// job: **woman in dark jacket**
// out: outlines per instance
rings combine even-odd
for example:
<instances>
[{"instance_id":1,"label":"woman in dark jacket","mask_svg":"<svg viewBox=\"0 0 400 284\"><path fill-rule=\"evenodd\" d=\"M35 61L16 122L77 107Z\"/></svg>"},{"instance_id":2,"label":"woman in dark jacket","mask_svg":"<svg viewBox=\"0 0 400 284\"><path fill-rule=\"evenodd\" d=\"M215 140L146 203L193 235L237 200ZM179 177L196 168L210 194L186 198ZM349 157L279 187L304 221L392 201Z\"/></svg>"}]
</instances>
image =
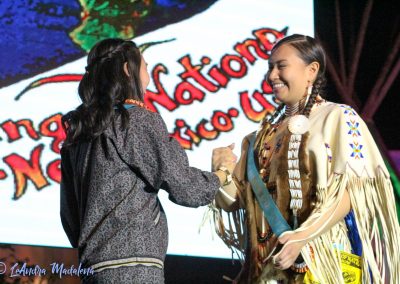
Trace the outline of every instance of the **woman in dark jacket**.
<instances>
[{"instance_id":1,"label":"woman in dark jacket","mask_svg":"<svg viewBox=\"0 0 400 284\"><path fill-rule=\"evenodd\" d=\"M177 141L169 137L166 126L159 114L149 111L143 103L143 94L149 82L149 77L144 60L139 50L133 42L119 39L106 39L95 45L89 54L86 72L79 85L79 93L82 103L77 109L64 116L63 123L67 136L62 149L61 216L63 227L73 247L78 248L80 261L83 267L95 270L94 275L82 277L85 283L164 283L163 264L167 250L168 236L166 216L157 197L160 188L167 191L172 201L183 206L196 207L210 203L221 185L227 179L226 172L234 170L235 156L226 156L222 162L227 169L218 170L214 173L202 171L189 166L187 155Z\"/></svg>"}]
</instances>

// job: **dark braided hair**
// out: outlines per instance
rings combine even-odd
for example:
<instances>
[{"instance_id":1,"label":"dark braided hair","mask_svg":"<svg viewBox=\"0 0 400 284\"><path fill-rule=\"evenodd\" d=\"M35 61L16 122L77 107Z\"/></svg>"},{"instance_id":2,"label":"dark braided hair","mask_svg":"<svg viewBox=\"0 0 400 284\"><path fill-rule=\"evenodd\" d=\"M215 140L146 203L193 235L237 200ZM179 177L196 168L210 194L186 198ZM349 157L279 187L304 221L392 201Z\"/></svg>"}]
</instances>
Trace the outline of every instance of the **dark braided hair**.
<instances>
[{"instance_id":1,"label":"dark braided hair","mask_svg":"<svg viewBox=\"0 0 400 284\"><path fill-rule=\"evenodd\" d=\"M128 117L128 113L123 106L126 99L134 99L143 101L143 93L140 78L141 55L139 50L135 44L131 41L114 38L110 38L101 41L96 44L89 53L87 61L86 71L79 85L78 90L82 103L77 109L69 113L63 117L63 123L67 136L63 146L68 146L82 140L90 140L99 136L111 122L116 110L122 115L122 128L126 127ZM124 73L124 66L126 62L129 76Z\"/></svg>"},{"instance_id":2,"label":"dark braided hair","mask_svg":"<svg viewBox=\"0 0 400 284\"><path fill-rule=\"evenodd\" d=\"M275 124L282 120L285 116L283 111L285 107L286 106L282 103L276 107L274 112L270 117L266 116L264 118L261 124L261 126L260 130L257 134L257 135L254 147L256 149L262 146L262 141L264 141L265 137L269 132L271 128L271 125Z\"/></svg>"},{"instance_id":3,"label":"dark braided hair","mask_svg":"<svg viewBox=\"0 0 400 284\"><path fill-rule=\"evenodd\" d=\"M322 77L317 78L315 82L314 81L312 92L306 105L303 111L303 115L304 115L307 117L309 117L311 110L316 101L318 95L319 95L323 92L323 88L326 84L326 80L324 76Z\"/></svg>"}]
</instances>

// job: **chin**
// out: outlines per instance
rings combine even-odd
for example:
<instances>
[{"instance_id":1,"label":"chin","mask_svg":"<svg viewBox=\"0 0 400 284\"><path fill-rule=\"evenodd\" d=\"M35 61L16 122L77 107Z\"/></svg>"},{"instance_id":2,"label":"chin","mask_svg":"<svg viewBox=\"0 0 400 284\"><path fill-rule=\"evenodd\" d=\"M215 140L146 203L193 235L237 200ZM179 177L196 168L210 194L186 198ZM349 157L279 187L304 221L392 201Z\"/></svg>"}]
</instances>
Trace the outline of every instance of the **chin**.
<instances>
[{"instance_id":1,"label":"chin","mask_svg":"<svg viewBox=\"0 0 400 284\"><path fill-rule=\"evenodd\" d=\"M274 94L276 99L279 103L286 103L285 96L281 94L277 93Z\"/></svg>"}]
</instances>

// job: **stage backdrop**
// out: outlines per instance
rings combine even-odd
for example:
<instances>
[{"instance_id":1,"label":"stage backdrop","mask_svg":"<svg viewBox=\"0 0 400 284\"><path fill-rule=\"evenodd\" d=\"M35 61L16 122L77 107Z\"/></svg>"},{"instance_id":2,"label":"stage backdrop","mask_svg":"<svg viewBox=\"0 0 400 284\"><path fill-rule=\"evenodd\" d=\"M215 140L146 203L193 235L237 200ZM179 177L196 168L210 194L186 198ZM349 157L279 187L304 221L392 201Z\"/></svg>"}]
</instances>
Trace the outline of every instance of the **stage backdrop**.
<instances>
[{"instance_id":1,"label":"stage backdrop","mask_svg":"<svg viewBox=\"0 0 400 284\"><path fill-rule=\"evenodd\" d=\"M172 136L176 138L187 151L191 165L209 171L212 148L236 143L235 153L239 156L242 137L257 129L260 120L275 108L270 86L265 83L270 48L276 40L293 33L313 34L313 0L204 0L200 1L176 0L118 1L22 0L0 2L0 48L1 52L0 63L0 243L25 244L68 247L69 243L62 228L59 216L60 148L64 136L60 125L60 117L80 104L77 88L86 64L86 54L97 41L107 37L120 37L134 40L142 48L152 79L145 99L148 106L162 115ZM200 256L231 257L231 253L213 233L208 222L198 233L206 207L191 209L178 206L170 202L166 193L161 190L160 198L167 215L170 234L169 253Z\"/></svg>"}]
</instances>

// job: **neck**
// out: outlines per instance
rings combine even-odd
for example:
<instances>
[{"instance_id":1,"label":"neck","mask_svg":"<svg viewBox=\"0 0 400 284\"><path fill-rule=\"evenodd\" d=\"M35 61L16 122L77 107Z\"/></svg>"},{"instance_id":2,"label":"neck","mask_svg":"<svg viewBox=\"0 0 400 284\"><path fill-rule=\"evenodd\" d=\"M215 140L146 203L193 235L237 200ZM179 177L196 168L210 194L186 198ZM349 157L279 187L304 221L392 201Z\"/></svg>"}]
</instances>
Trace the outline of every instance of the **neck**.
<instances>
[{"instance_id":1,"label":"neck","mask_svg":"<svg viewBox=\"0 0 400 284\"><path fill-rule=\"evenodd\" d=\"M127 99L123 102L126 104L134 105L144 108L148 110L149 110L151 109L147 107L144 102L143 102L139 100L131 99Z\"/></svg>"},{"instance_id":2,"label":"neck","mask_svg":"<svg viewBox=\"0 0 400 284\"><path fill-rule=\"evenodd\" d=\"M304 96L301 100L293 104L286 104L285 112L285 116L288 117L301 113L304 109L309 97L310 96Z\"/></svg>"},{"instance_id":3,"label":"neck","mask_svg":"<svg viewBox=\"0 0 400 284\"><path fill-rule=\"evenodd\" d=\"M296 103L292 105L286 105L285 112L285 116L288 117L292 116L298 113L299 111L299 102Z\"/></svg>"}]
</instances>

